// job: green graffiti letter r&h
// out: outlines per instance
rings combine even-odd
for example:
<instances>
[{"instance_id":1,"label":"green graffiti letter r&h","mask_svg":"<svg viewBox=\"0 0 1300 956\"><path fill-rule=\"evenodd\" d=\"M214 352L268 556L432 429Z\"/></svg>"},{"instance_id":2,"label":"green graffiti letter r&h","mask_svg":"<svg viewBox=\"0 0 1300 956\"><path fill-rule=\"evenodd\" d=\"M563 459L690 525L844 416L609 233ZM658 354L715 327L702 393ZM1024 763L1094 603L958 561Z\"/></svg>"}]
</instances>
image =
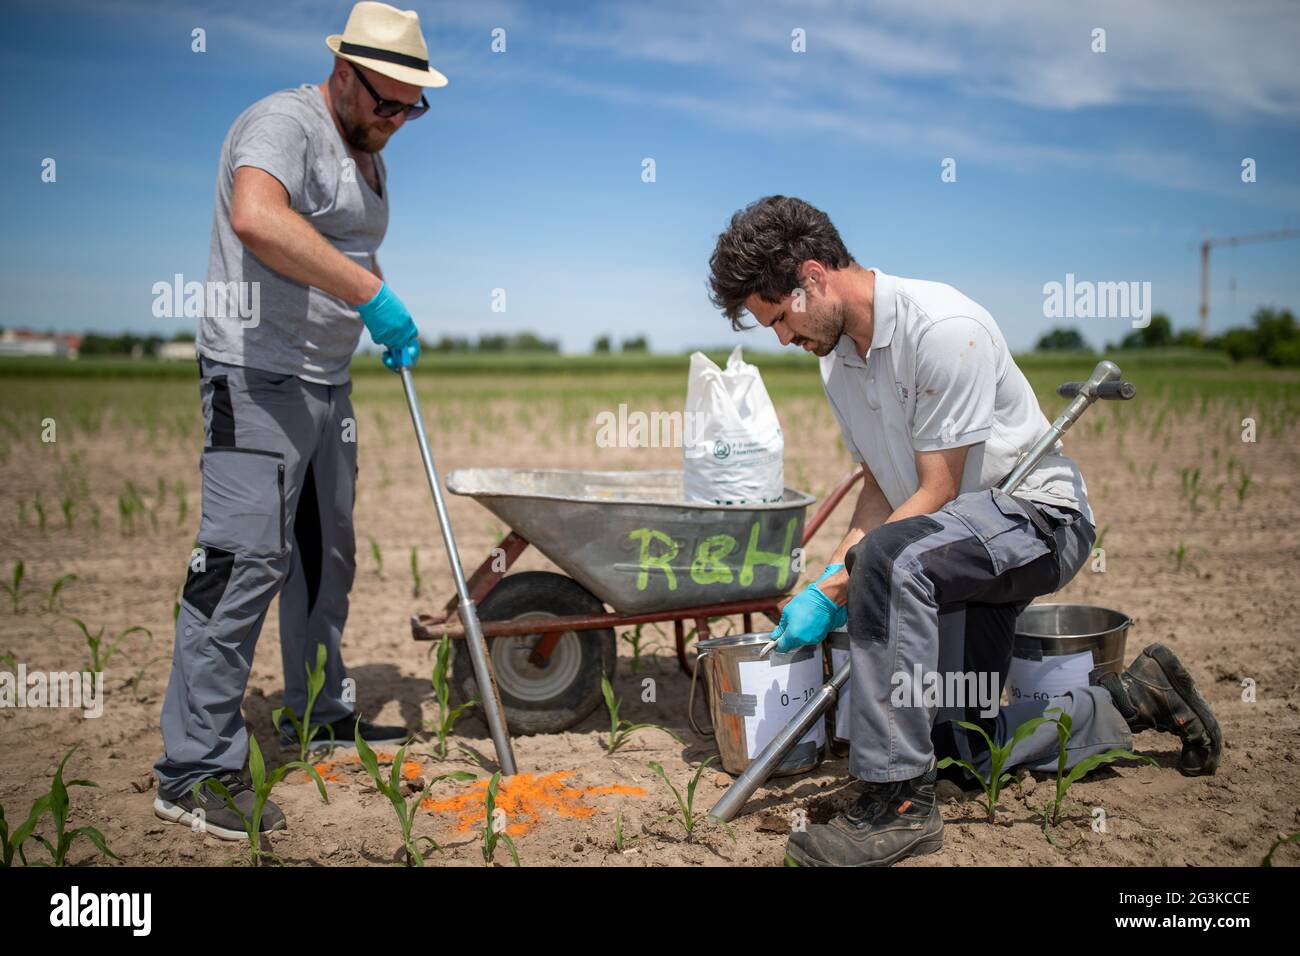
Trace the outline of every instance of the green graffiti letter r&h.
<instances>
[{"instance_id":1,"label":"green graffiti letter r&h","mask_svg":"<svg viewBox=\"0 0 1300 956\"><path fill-rule=\"evenodd\" d=\"M777 587L784 588L789 577L792 546L797 519L792 517L788 521L785 533L784 545L781 551L771 552L760 550L757 546L762 523L756 521L751 527L747 546L739 579L740 585L747 586L752 585L754 574L754 566L760 564L769 565L777 569Z\"/></svg>"},{"instance_id":2,"label":"green graffiti letter r&h","mask_svg":"<svg viewBox=\"0 0 1300 956\"><path fill-rule=\"evenodd\" d=\"M664 573L669 591L675 590L676 578L671 563L678 553L678 546L669 536L659 531L647 528L641 528L629 532L628 537L640 542L639 570L637 578L637 591L644 591L648 585L650 569L658 569ZM659 554L652 554L650 547L652 541L661 545L666 549Z\"/></svg>"},{"instance_id":3,"label":"green graffiti letter r&h","mask_svg":"<svg viewBox=\"0 0 1300 956\"><path fill-rule=\"evenodd\" d=\"M698 543L691 567L691 578L696 584L705 585L717 582L730 583L733 579L732 571L726 564L724 559L735 550L737 542L731 535L719 534L708 537Z\"/></svg>"}]
</instances>

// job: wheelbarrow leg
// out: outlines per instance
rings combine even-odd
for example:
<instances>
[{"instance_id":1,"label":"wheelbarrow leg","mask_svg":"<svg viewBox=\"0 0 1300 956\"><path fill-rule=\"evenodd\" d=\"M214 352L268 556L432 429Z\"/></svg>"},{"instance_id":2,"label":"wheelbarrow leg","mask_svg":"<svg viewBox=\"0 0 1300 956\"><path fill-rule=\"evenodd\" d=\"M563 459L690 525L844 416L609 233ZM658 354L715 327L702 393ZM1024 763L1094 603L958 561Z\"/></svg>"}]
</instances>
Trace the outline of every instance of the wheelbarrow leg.
<instances>
[{"instance_id":1,"label":"wheelbarrow leg","mask_svg":"<svg viewBox=\"0 0 1300 956\"><path fill-rule=\"evenodd\" d=\"M694 668L687 660L685 642L684 621L679 618L674 620L674 628L676 652L679 665L682 671L688 675L692 675Z\"/></svg>"}]
</instances>

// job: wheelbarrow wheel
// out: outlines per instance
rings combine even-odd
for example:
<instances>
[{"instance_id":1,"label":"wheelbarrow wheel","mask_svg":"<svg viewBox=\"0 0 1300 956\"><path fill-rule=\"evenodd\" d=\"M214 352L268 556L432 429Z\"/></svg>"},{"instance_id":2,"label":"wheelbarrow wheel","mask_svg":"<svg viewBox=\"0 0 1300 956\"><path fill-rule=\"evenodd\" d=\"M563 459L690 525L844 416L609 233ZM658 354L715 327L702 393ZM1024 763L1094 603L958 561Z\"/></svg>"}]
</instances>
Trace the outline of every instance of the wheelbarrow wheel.
<instances>
[{"instance_id":1,"label":"wheelbarrow wheel","mask_svg":"<svg viewBox=\"0 0 1300 956\"><path fill-rule=\"evenodd\" d=\"M605 672L612 681L617 661L617 646L613 629L569 631L560 636L544 668L531 663L528 656L543 634L489 638L487 643L510 734L560 733L582 721L602 703L601 676ZM568 576L547 572L523 572L504 577L478 606L481 621L511 621L606 613L602 602ZM478 691L466 642L455 641L454 678L464 700L475 698Z\"/></svg>"}]
</instances>

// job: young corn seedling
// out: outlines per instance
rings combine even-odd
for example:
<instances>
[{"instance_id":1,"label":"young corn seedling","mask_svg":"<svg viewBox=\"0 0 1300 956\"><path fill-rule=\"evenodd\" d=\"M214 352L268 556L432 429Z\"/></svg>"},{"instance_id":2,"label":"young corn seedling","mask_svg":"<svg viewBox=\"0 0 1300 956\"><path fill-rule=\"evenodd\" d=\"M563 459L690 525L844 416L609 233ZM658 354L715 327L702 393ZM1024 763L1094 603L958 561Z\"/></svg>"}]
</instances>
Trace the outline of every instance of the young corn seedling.
<instances>
[{"instance_id":1,"label":"young corn seedling","mask_svg":"<svg viewBox=\"0 0 1300 956\"><path fill-rule=\"evenodd\" d=\"M958 726L978 733L986 742L989 751L990 773L987 781L971 763L958 758L946 757L938 762L937 770L955 765L964 768L978 781L983 792L988 821L992 823L996 822L999 796L1004 785L1012 779L1012 774L1002 771L1015 745L1033 733L1040 725L1050 722L1050 718L1038 717L1021 724L1007 743L999 747L980 725L965 721L956 721Z\"/></svg>"},{"instance_id":2,"label":"young corn seedling","mask_svg":"<svg viewBox=\"0 0 1300 956\"><path fill-rule=\"evenodd\" d=\"M671 814L660 817L656 822L669 821L675 822L683 828L687 842L691 842L695 831L701 821L696 815L693 807L695 792L700 778L707 767L717 757L713 754L702 762L687 785L685 798L668 778L662 766L656 762L650 762L649 766L666 784L676 800L680 814ZM725 822L715 817L707 817L708 821L719 825L734 843L736 838L733 828Z\"/></svg>"},{"instance_id":3,"label":"young corn seedling","mask_svg":"<svg viewBox=\"0 0 1300 956\"><path fill-rule=\"evenodd\" d=\"M482 770L487 771L488 769L483 756L463 744L457 744L457 750L466 761L478 766Z\"/></svg>"},{"instance_id":4,"label":"young corn seedling","mask_svg":"<svg viewBox=\"0 0 1300 956\"><path fill-rule=\"evenodd\" d=\"M1093 545L1094 550L1096 549L1103 548L1105 539L1107 534L1110 529L1110 525L1106 523L1098 534Z\"/></svg>"},{"instance_id":5,"label":"young corn seedling","mask_svg":"<svg viewBox=\"0 0 1300 956\"><path fill-rule=\"evenodd\" d=\"M178 481L175 486L175 492L177 499L177 519L176 523L178 527L184 525L188 511L188 500L184 484Z\"/></svg>"},{"instance_id":6,"label":"young corn seedling","mask_svg":"<svg viewBox=\"0 0 1300 956\"><path fill-rule=\"evenodd\" d=\"M133 633L140 632L146 636L146 643L151 642L153 634L144 626L131 626L118 633L111 641L105 638L105 626L101 625L97 633L92 635L83 621L78 618L70 618L82 631L90 652L90 672L99 673L105 670L109 662L116 653L123 639Z\"/></svg>"},{"instance_id":7,"label":"young corn seedling","mask_svg":"<svg viewBox=\"0 0 1300 956\"><path fill-rule=\"evenodd\" d=\"M47 514L42 499L38 496L35 500L34 505L34 509L37 515L38 527L39 532L42 536L46 534L47 526Z\"/></svg>"},{"instance_id":8,"label":"young corn seedling","mask_svg":"<svg viewBox=\"0 0 1300 956\"><path fill-rule=\"evenodd\" d=\"M286 706L273 709L271 717L273 725L277 730L281 730L281 718L286 717L293 728L299 747L299 759L303 762L307 761L313 740L322 729L328 732L331 751L335 743L332 725L311 725L311 712L325 682L325 667L327 656L326 645L318 642L315 667L304 664L307 677L307 701L301 720L293 709Z\"/></svg>"},{"instance_id":9,"label":"young corn seedling","mask_svg":"<svg viewBox=\"0 0 1300 956\"><path fill-rule=\"evenodd\" d=\"M448 738L452 733L456 722L463 712L476 704L476 699L456 706L451 705L450 683L447 678L450 663L451 645L450 639L444 636L437 645L431 680L438 712L437 719L427 722L427 726L436 734L438 742L436 752L439 759L446 759L448 752Z\"/></svg>"},{"instance_id":10,"label":"young corn seedling","mask_svg":"<svg viewBox=\"0 0 1300 956\"><path fill-rule=\"evenodd\" d=\"M1175 572L1179 573L1186 569L1199 574L1198 566L1191 560L1191 550L1180 540L1176 547L1170 550L1168 554L1169 560L1173 563Z\"/></svg>"},{"instance_id":11,"label":"young corn seedling","mask_svg":"<svg viewBox=\"0 0 1300 956\"><path fill-rule=\"evenodd\" d=\"M20 612L20 608L22 585L25 574L25 564L21 559L15 563L10 582L0 582L0 586L9 596L12 606L12 611L15 615Z\"/></svg>"},{"instance_id":12,"label":"young corn seedling","mask_svg":"<svg viewBox=\"0 0 1300 956\"><path fill-rule=\"evenodd\" d=\"M135 526L135 505L128 496L118 495L118 502L121 534L130 536L134 534Z\"/></svg>"},{"instance_id":13,"label":"young corn seedling","mask_svg":"<svg viewBox=\"0 0 1300 956\"><path fill-rule=\"evenodd\" d=\"M621 811L616 814L614 825L614 845L617 852L622 853L624 848L624 838L621 815Z\"/></svg>"},{"instance_id":14,"label":"young corn seedling","mask_svg":"<svg viewBox=\"0 0 1300 956\"><path fill-rule=\"evenodd\" d=\"M380 793L390 801L397 815L402 835L402 844L408 866L424 866L424 856L417 844L425 840L432 851L440 851L440 846L428 835L412 839L411 831L419 808L436 782L446 779L452 779L462 781L475 779L473 774L461 770L431 778L420 793L409 799L403 796L401 774L409 744L400 748L393 760L387 780L380 770L377 756L360 734L360 723L355 730L355 742L361 762L371 777Z\"/></svg>"},{"instance_id":15,"label":"young corn seedling","mask_svg":"<svg viewBox=\"0 0 1300 956\"><path fill-rule=\"evenodd\" d=\"M1238 480L1234 485L1234 489L1237 499L1239 510L1243 505L1252 482L1251 476L1243 470Z\"/></svg>"},{"instance_id":16,"label":"young corn seedling","mask_svg":"<svg viewBox=\"0 0 1300 956\"><path fill-rule=\"evenodd\" d=\"M1187 498L1190 509L1194 512L1199 510L1198 502L1202 489L1200 484L1201 470L1199 466L1195 468L1185 468L1181 470L1183 496Z\"/></svg>"},{"instance_id":17,"label":"young corn seedling","mask_svg":"<svg viewBox=\"0 0 1300 956\"><path fill-rule=\"evenodd\" d=\"M61 867L66 864L67 855L76 838L83 836L94 844L102 854L117 859L121 859L107 848L103 835L93 825L69 829L67 825L70 809L69 787L99 787L92 780L74 780L64 783L63 774L66 763L79 745L74 745L64 756L57 769L49 792L37 800L33 807L32 813L24 827L33 826L24 833L22 827L15 835L18 851L26 866L27 862L22 853L21 845L28 835L43 846L50 855L52 866ZM33 820L46 810L49 814L54 825L53 841L35 832Z\"/></svg>"},{"instance_id":18,"label":"young corn seedling","mask_svg":"<svg viewBox=\"0 0 1300 956\"><path fill-rule=\"evenodd\" d=\"M1135 754L1121 748L1116 748L1084 758L1067 773L1065 767L1068 756L1067 744L1072 734L1072 718L1060 708L1052 708L1044 713L1057 715L1050 721L1055 724L1058 735L1058 764L1053 802L1050 807L1043 810L1043 831L1050 843L1059 848L1048 827L1059 825L1062 806L1070 786L1081 779L1098 766L1123 759L1145 761L1156 766L1156 761L1149 757Z\"/></svg>"},{"instance_id":19,"label":"young corn seedling","mask_svg":"<svg viewBox=\"0 0 1300 956\"><path fill-rule=\"evenodd\" d=\"M641 665L642 646L641 648L643 624L637 624L631 632L626 632L621 635L621 640L625 642L630 646L633 655L631 670L633 674L638 673Z\"/></svg>"},{"instance_id":20,"label":"young corn seedling","mask_svg":"<svg viewBox=\"0 0 1300 956\"><path fill-rule=\"evenodd\" d=\"M485 796L485 806L486 814L484 826L481 832L481 849L485 865L492 865L498 844L503 843L508 850L515 865L520 866L519 856L513 840L506 832L506 825L504 813L499 816L496 812L496 800L501 774L500 770L493 775L488 785Z\"/></svg>"},{"instance_id":21,"label":"young corn seedling","mask_svg":"<svg viewBox=\"0 0 1300 956\"><path fill-rule=\"evenodd\" d=\"M680 743L685 743L678 735L664 727L650 723L633 723L619 717L621 701L615 699L613 689L607 677L602 673L601 684L603 697L610 716L610 733L605 745L608 754L613 754L627 743L633 733L645 729L659 730L667 734Z\"/></svg>"},{"instance_id":22,"label":"young corn seedling","mask_svg":"<svg viewBox=\"0 0 1300 956\"><path fill-rule=\"evenodd\" d=\"M413 583L413 597L419 598L421 589L421 577L418 564L418 553L416 548L412 547L410 553L410 567Z\"/></svg>"},{"instance_id":23,"label":"young corn seedling","mask_svg":"<svg viewBox=\"0 0 1300 956\"><path fill-rule=\"evenodd\" d=\"M262 850L260 835L261 819L271 792L291 770L297 769L305 772L315 781L323 802L328 803L328 798L324 782L314 767L305 761L293 761L280 766L268 776L262 753L255 736L249 733L249 769L254 798L251 815L246 815L235 802L227 788L217 778L208 778L193 785L192 791L197 801L201 788L206 788L221 798L232 812L241 820L248 840L250 863L256 867L265 858L280 862L278 857L266 850Z\"/></svg>"},{"instance_id":24,"label":"young corn seedling","mask_svg":"<svg viewBox=\"0 0 1300 956\"><path fill-rule=\"evenodd\" d=\"M383 578L383 563L381 551L377 541L373 538L369 538L370 551L375 562L377 569L378 577Z\"/></svg>"},{"instance_id":25,"label":"young corn seedling","mask_svg":"<svg viewBox=\"0 0 1300 956\"><path fill-rule=\"evenodd\" d=\"M2 805L0 808L0 868L12 867L15 854L24 865L28 865L24 848L25 842L30 839L41 817L49 810L51 796L47 793L33 802L26 820L11 835Z\"/></svg>"},{"instance_id":26,"label":"young corn seedling","mask_svg":"<svg viewBox=\"0 0 1300 956\"><path fill-rule=\"evenodd\" d=\"M1279 837L1273 844L1261 862L1261 867L1273 867L1273 857L1276 851L1284 845L1293 845L1300 842L1300 831L1296 831L1286 836Z\"/></svg>"},{"instance_id":27,"label":"young corn seedling","mask_svg":"<svg viewBox=\"0 0 1300 956\"><path fill-rule=\"evenodd\" d=\"M60 576L51 586L49 594L46 601L46 608L47 612L54 613L61 607L61 602L59 599L59 595L62 589L67 585L77 580L78 576L74 573L71 573Z\"/></svg>"},{"instance_id":28,"label":"young corn seedling","mask_svg":"<svg viewBox=\"0 0 1300 956\"><path fill-rule=\"evenodd\" d=\"M73 526L73 514L75 507L75 501L70 495L66 495L61 498L60 507L64 520L64 526L65 530L71 530Z\"/></svg>"}]
</instances>

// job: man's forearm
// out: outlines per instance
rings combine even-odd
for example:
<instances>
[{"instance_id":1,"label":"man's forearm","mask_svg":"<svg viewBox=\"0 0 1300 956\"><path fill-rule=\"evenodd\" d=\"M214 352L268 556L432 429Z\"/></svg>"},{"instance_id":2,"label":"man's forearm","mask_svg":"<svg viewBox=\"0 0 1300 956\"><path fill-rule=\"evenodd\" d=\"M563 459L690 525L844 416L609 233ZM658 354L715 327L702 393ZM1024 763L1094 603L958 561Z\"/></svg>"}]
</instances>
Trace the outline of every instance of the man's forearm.
<instances>
[{"instance_id":1,"label":"man's forearm","mask_svg":"<svg viewBox=\"0 0 1300 956\"><path fill-rule=\"evenodd\" d=\"M294 280L323 290L355 306L370 301L379 290L382 280L377 274L352 261L321 236L304 218L291 208L261 208L238 232L240 239L249 250L268 267Z\"/></svg>"},{"instance_id":2,"label":"man's forearm","mask_svg":"<svg viewBox=\"0 0 1300 956\"><path fill-rule=\"evenodd\" d=\"M922 487L896 509L891 509L886 498L868 471L852 519L850 529L834 552L829 563L843 563L848 551L865 537L869 532L882 525L917 515L930 514L938 510L952 498L943 493ZM849 577L847 570L842 569L818 585L819 589L836 604L843 605L847 600Z\"/></svg>"},{"instance_id":3,"label":"man's forearm","mask_svg":"<svg viewBox=\"0 0 1300 956\"><path fill-rule=\"evenodd\" d=\"M843 563L847 552L871 531L891 518L891 510L886 498L868 469L863 465L864 483L855 506L849 529L831 556L830 564ZM846 602L849 576L846 570L842 569L819 584L818 588L835 603L842 605Z\"/></svg>"}]
</instances>

